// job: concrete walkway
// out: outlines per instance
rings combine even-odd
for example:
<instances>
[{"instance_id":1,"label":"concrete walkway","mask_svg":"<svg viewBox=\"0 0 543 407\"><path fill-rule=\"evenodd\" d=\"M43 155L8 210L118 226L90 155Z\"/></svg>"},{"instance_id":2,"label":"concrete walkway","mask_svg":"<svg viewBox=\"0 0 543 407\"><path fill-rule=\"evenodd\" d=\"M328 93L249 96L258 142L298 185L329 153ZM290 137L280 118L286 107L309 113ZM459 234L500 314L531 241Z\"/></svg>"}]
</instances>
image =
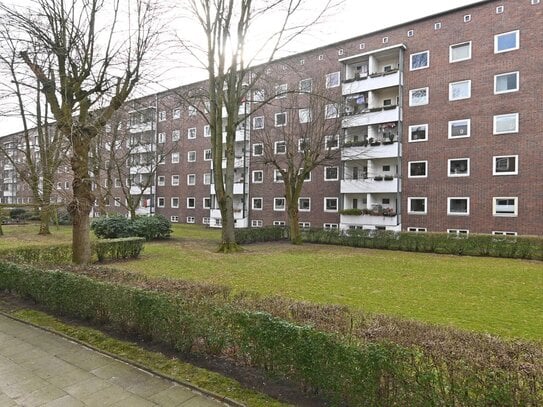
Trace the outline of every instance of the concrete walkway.
<instances>
[{"instance_id":1,"label":"concrete walkway","mask_svg":"<svg viewBox=\"0 0 543 407\"><path fill-rule=\"evenodd\" d=\"M123 406L130 407L157 406L210 407L224 405L218 401L203 396L187 388L175 383L158 377L53 334L27 325L0 315L0 406L37 406L58 407L85 406Z\"/></svg>"}]
</instances>

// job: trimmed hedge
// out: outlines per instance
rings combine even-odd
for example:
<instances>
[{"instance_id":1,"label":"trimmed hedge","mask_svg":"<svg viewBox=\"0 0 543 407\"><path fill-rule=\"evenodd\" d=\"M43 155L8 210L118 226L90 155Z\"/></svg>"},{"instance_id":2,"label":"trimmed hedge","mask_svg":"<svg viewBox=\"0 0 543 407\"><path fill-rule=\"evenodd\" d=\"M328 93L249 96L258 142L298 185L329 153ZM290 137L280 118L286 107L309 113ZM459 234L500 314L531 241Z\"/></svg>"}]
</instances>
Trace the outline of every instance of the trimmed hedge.
<instances>
[{"instance_id":1,"label":"trimmed hedge","mask_svg":"<svg viewBox=\"0 0 543 407\"><path fill-rule=\"evenodd\" d=\"M119 215L102 217L93 220L91 224L91 229L99 239L111 239L131 237L141 237L147 240L164 239L169 238L172 231L171 226L171 222L162 215L146 216L140 216L133 220Z\"/></svg>"},{"instance_id":2,"label":"trimmed hedge","mask_svg":"<svg viewBox=\"0 0 543 407\"><path fill-rule=\"evenodd\" d=\"M461 235L460 236L442 233L419 233L364 230L350 230L346 232L335 230L320 230L312 229L303 232L303 238L304 242L329 244L368 248L445 254L500 257L543 260L543 239L536 237L502 236L477 234Z\"/></svg>"},{"instance_id":3,"label":"trimmed hedge","mask_svg":"<svg viewBox=\"0 0 543 407\"><path fill-rule=\"evenodd\" d=\"M58 244L60 245L38 246L32 246L12 248L4 249L0 250L0 258L17 263L32 264L62 264L71 263L72 259L72 248L71 244Z\"/></svg>"},{"instance_id":4,"label":"trimmed hedge","mask_svg":"<svg viewBox=\"0 0 543 407\"><path fill-rule=\"evenodd\" d=\"M243 228L235 229L235 234L236 242L240 244L246 244L260 242L277 241L284 240L288 238L288 229L283 227L271 226L272 227L252 228Z\"/></svg>"},{"instance_id":5,"label":"trimmed hedge","mask_svg":"<svg viewBox=\"0 0 543 407\"><path fill-rule=\"evenodd\" d=\"M138 258L143 248L145 239L140 237L128 237L130 238L109 239L105 239L94 242L93 247L99 262L101 262L107 259L111 260L115 260L131 258Z\"/></svg>"},{"instance_id":6,"label":"trimmed hedge","mask_svg":"<svg viewBox=\"0 0 543 407\"><path fill-rule=\"evenodd\" d=\"M495 354L496 363L486 357L484 367L472 363L472 358L438 357L426 354L423 348L401 346L385 342L360 342L351 337L349 341L336 334L320 332L313 328L292 323L266 313L239 309L240 299L230 301L212 296L191 296L189 291L178 295L161 293L97 281L81 275L57 271L43 271L0 262L0 288L34 300L55 312L100 323L107 323L125 331L147 339L164 343L179 351L227 356L239 363L249 364L295 382L306 391L326 397L336 405L361 406L450 405L489 406L541 405L543 401L542 357L529 346L508 347L511 363L499 363L503 355Z\"/></svg>"}]
</instances>

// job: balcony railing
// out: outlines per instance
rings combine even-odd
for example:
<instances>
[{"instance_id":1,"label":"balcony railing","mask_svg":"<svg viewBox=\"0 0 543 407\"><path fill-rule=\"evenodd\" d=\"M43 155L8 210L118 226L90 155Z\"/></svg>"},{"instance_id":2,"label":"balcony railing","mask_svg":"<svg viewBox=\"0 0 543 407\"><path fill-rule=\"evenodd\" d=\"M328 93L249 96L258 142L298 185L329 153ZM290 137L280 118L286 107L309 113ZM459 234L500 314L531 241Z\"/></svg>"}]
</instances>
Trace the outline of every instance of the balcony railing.
<instances>
[{"instance_id":1,"label":"balcony railing","mask_svg":"<svg viewBox=\"0 0 543 407\"><path fill-rule=\"evenodd\" d=\"M377 193L396 193L400 191L400 188L397 181L397 178L389 177L385 180L385 176L381 175L377 175L368 178L352 179L345 179L340 182L340 192L343 194L354 194Z\"/></svg>"},{"instance_id":2,"label":"balcony railing","mask_svg":"<svg viewBox=\"0 0 543 407\"><path fill-rule=\"evenodd\" d=\"M361 76L344 80L342 86L342 95L349 95L378 89L391 87L400 85L400 73L398 69L390 71L371 74L367 76Z\"/></svg>"},{"instance_id":3,"label":"balcony railing","mask_svg":"<svg viewBox=\"0 0 543 407\"><path fill-rule=\"evenodd\" d=\"M396 105L389 105L391 106L386 106L370 108L366 108L344 115L342 122L342 126L345 128L372 125L399 121L399 107Z\"/></svg>"}]
</instances>

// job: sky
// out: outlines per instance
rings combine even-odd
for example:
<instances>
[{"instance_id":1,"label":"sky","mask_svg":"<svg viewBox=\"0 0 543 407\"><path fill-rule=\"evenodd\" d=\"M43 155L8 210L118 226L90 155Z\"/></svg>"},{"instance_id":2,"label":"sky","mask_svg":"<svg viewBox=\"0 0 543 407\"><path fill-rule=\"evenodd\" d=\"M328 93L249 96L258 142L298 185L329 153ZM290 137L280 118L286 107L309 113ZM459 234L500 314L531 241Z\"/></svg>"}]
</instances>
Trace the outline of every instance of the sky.
<instances>
[{"instance_id":1,"label":"sky","mask_svg":"<svg viewBox=\"0 0 543 407\"><path fill-rule=\"evenodd\" d=\"M330 15L307 35L296 43L296 48L290 51L300 52L360 35L455 8L479 2L479 0L389 0L384 1L372 0L344 0L343 4ZM171 68L163 77L160 88L179 86L188 82L185 78L190 78L190 82L205 78L205 72L186 67L182 68L177 66ZM0 137L17 131L21 129L20 119L0 117ZM314 8L322 7L326 4L326 0L305 0Z\"/></svg>"}]
</instances>

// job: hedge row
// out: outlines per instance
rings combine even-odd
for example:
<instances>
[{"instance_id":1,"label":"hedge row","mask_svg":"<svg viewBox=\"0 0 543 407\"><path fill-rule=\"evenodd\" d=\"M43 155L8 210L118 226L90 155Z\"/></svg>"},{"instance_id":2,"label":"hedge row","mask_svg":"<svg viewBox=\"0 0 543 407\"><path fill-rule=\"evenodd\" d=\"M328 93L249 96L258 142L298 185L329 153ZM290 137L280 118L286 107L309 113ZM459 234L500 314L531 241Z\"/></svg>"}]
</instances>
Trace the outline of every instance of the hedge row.
<instances>
[{"instance_id":1,"label":"hedge row","mask_svg":"<svg viewBox=\"0 0 543 407\"><path fill-rule=\"evenodd\" d=\"M365 230L350 230L346 233L335 230L312 230L303 231L303 238L304 242L329 244L368 248L444 254L532 259L543 260L543 239L536 237L503 236L472 234L460 236L442 233L418 233L383 231Z\"/></svg>"},{"instance_id":2,"label":"hedge row","mask_svg":"<svg viewBox=\"0 0 543 407\"><path fill-rule=\"evenodd\" d=\"M141 237L128 237L130 238L107 239L94 242L93 247L99 262L106 260L115 260L131 258L138 258L143 248L145 239Z\"/></svg>"},{"instance_id":3,"label":"hedge row","mask_svg":"<svg viewBox=\"0 0 543 407\"><path fill-rule=\"evenodd\" d=\"M98 238L113 239L131 237L141 237L148 240L166 239L170 237L171 231L171 222L162 215L144 216L140 216L135 219L130 219L115 214L114 216L102 217L94 219L91 224L91 229Z\"/></svg>"},{"instance_id":4,"label":"hedge row","mask_svg":"<svg viewBox=\"0 0 543 407\"><path fill-rule=\"evenodd\" d=\"M235 234L236 242L240 244L246 244L259 242L263 242L284 240L288 238L288 230L283 227L270 226L272 227L254 228L243 228L235 229Z\"/></svg>"},{"instance_id":5,"label":"hedge row","mask_svg":"<svg viewBox=\"0 0 543 407\"><path fill-rule=\"evenodd\" d=\"M289 379L307 391L327 397L336 405L361 406L448 405L499 406L539 405L543 403L543 375L541 371L541 360L528 348L512 356L519 364L493 364L487 368L471 365L469 359L440 359L426 354L422 348L401 346L385 342L370 342L346 341L339 336L289 322L266 313L240 309L239 302L213 301L213 297L167 294L93 280L85 276L59 271L43 271L0 262L0 288L34 300L55 312L92 321L111 324L129 333L140 335L149 340L158 341L184 352L199 352L230 357L239 363L249 364L266 370L272 374Z\"/></svg>"}]
</instances>

